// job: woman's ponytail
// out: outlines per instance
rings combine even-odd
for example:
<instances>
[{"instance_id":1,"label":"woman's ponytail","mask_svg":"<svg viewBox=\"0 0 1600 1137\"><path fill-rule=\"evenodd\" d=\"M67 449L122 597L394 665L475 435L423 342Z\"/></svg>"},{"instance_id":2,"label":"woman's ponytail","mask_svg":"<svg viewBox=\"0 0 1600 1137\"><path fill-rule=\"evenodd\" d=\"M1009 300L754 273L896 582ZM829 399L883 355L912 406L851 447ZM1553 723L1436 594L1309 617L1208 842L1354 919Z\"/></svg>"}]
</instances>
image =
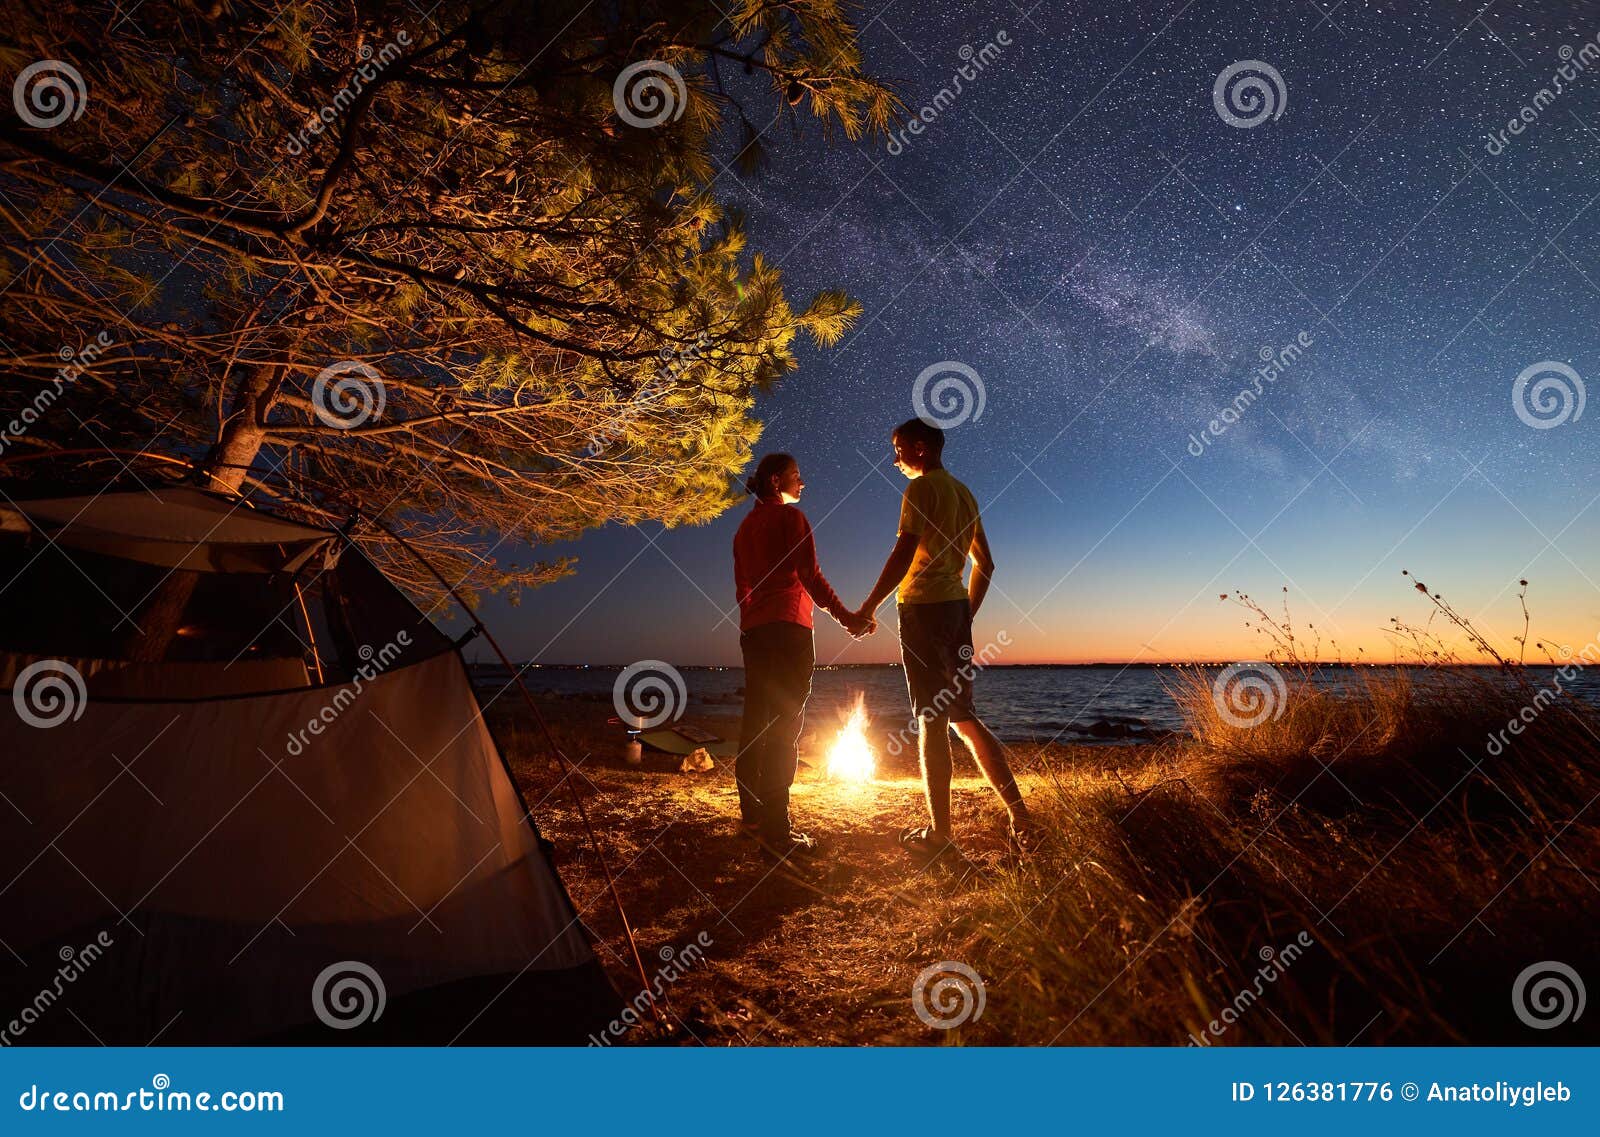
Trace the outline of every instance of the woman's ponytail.
<instances>
[{"instance_id":1,"label":"woman's ponytail","mask_svg":"<svg viewBox=\"0 0 1600 1137\"><path fill-rule=\"evenodd\" d=\"M796 462L793 456L786 453L769 453L761 458L755 470L745 483L746 492L759 499L767 497L771 490L770 483L772 479L782 477L790 466Z\"/></svg>"}]
</instances>

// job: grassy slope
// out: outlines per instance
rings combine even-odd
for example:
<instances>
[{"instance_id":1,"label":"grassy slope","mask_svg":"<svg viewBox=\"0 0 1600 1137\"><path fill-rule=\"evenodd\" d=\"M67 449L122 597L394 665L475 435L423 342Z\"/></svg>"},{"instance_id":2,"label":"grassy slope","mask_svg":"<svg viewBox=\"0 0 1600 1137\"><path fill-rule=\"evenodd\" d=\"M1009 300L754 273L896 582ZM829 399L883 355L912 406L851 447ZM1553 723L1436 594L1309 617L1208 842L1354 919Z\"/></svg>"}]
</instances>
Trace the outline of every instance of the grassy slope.
<instances>
[{"instance_id":1,"label":"grassy slope","mask_svg":"<svg viewBox=\"0 0 1600 1137\"><path fill-rule=\"evenodd\" d=\"M975 776L956 782L956 822L969 862L920 869L896 849L894 833L921 818L920 785L909 768L869 787L837 787L803 777L794 801L797 821L829 842L835 868L821 897L772 875L733 831L736 808L729 762L707 775L679 774L662 755L630 770L595 725L604 711L568 705L556 719L557 739L582 766L584 789L652 973L662 950L709 933L708 963L670 986L668 1004L683 1040L719 1044L1184 1044L1192 1034L1213 1043L1595 1042L1598 1014L1550 1031L1531 1031L1512 1014L1511 984L1528 963L1560 959L1594 982L1600 977L1600 817L1586 809L1600 790L1600 740L1591 723L1546 711L1540 733L1493 760L1484 753L1483 726L1516 711L1520 696L1471 689L1424 712L1408 691L1387 687L1333 701L1291 681L1286 714L1262 727L1241 731L1215 718L1207 689L1188 693L1198 739L1159 747L1022 749L1023 787L1046 831L1045 847L1023 867L1008 861L996 799ZM580 825L526 724L506 717L496 724L544 830L563 851L562 873L610 953L623 941ZM950 1033L927 1028L911 1011L910 987L922 967L958 959L984 975L987 1001L982 1017ZM1279 971L1263 960L1298 939L1304 952ZM638 989L620 957L605 960L626 994Z\"/></svg>"}]
</instances>

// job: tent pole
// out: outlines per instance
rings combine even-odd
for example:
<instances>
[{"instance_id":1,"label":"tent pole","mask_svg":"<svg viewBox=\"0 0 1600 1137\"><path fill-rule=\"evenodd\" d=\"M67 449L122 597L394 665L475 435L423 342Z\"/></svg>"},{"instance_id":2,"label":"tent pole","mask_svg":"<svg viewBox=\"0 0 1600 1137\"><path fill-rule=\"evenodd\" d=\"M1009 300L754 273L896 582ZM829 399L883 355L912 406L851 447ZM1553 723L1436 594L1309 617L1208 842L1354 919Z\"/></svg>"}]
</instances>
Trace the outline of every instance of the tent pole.
<instances>
[{"instance_id":1,"label":"tent pole","mask_svg":"<svg viewBox=\"0 0 1600 1137\"><path fill-rule=\"evenodd\" d=\"M320 654L317 646L315 633L310 620L302 589L297 579L294 586L300 610L309 639L313 665L317 676L317 685L322 685L325 681L323 668L320 659Z\"/></svg>"}]
</instances>

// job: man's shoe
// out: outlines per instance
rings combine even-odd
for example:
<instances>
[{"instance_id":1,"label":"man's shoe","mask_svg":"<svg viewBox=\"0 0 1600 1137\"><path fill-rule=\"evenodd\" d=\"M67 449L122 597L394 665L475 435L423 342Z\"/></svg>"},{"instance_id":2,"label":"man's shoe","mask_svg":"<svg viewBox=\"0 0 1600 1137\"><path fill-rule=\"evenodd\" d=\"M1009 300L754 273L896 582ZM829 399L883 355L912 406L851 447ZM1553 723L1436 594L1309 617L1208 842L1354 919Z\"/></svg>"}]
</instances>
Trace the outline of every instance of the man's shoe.
<instances>
[{"instance_id":1,"label":"man's shoe","mask_svg":"<svg viewBox=\"0 0 1600 1137\"><path fill-rule=\"evenodd\" d=\"M903 829L898 839L901 847L913 855L930 861L955 848L954 843L948 834L944 834L925 826L914 826Z\"/></svg>"}]
</instances>

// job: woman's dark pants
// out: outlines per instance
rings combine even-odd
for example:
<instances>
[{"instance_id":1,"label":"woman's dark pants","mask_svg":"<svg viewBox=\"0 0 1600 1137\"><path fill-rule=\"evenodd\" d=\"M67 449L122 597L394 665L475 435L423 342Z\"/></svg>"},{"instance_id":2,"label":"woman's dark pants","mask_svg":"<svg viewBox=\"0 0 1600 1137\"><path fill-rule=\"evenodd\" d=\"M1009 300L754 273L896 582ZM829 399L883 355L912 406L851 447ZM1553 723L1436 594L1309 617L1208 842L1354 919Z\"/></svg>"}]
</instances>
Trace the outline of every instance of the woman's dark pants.
<instances>
[{"instance_id":1,"label":"woman's dark pants","mask_svg":"<svg viewBox=\"0 0 1600 1137\"><path fill-rule=\"evenodd\" d=\"M784 843L790 834L789 795L797 770L799 741L815 658L812 630L795 623L779 621L756 626L744 632L740 639L745 671L745 692L736 773L742 821L758 826L764 839Z\"/></svg>"}]
</instances>

